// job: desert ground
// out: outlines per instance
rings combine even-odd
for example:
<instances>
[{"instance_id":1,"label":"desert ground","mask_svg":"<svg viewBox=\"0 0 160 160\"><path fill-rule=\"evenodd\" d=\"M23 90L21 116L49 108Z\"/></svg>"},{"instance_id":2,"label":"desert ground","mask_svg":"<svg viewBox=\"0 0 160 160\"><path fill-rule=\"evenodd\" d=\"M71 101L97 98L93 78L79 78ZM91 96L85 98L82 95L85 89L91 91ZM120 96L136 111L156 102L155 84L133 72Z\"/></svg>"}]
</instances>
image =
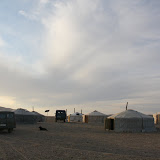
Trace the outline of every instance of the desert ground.
<instances>
[{"instance_id":1,"label":"desert ground","mask_svg":"<svg viewBox=\"0 0 160 160\"><path fill-rule=\"evenodd\" d=\"M55 160L86 159L92 160L96 159L101 160L105 159L108 160L120 160L118 159L126 160L130 159L135 160L153 160L160 159L160 132L152 133L116 133L112 131L105 131L103 125L104 124L96 124L74 123L65 123L61 122L53 123L45 123L18 125L11 134L6 131L0 131L0 160L8 160L12 159L19 160ZM39 131L39 126L45 127L49 131Z\"/></svg>"}]
</instances>

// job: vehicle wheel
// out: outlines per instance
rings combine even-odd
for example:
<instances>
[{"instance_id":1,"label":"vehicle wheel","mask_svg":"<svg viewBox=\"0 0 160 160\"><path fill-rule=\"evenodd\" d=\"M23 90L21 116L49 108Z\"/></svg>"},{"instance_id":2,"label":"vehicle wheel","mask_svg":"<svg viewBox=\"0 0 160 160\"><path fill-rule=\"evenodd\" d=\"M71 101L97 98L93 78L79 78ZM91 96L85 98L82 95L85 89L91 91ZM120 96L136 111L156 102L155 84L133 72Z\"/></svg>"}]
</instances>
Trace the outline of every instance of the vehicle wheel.
<instances>
[{"instance_id":1,"label":"vehicle wheel","mask_svg":"<svg viewBox=\"0 0 160 160\"><path fill-rule=\"evenodd\" d=\"M8 133L10 133L14 130L11 128L10 128L8 129Z\"/></svg>"},{"instance_id":2,"label":"vehicle wheel","mask_svg":"<svg viewBox=\"0 0 160 160\"><path fill-rule=\"evenodd\" d=\"M65 123L65 120L64 121Z\"/></svg>"}]
</instances>

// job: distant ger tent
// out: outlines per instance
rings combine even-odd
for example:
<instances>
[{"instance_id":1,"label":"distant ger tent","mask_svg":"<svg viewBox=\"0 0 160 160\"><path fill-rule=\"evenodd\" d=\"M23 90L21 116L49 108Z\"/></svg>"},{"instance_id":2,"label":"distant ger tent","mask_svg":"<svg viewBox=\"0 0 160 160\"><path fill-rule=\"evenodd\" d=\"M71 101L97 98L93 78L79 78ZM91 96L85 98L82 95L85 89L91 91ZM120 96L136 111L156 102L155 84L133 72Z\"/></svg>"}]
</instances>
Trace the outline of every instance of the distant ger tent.
<instances>
[{"instance_id":1,"label":"distant ger tent","mask_svg":"<svg viewBox=\"0 0 160 160\"><path fill-rule=\"evenodd\" d=\"M146 115L136 111L132 110L127 110L122 112L111 116L106 119L105 124L105 129L111 130L115 130L117 132L151 132L155 131L154 121L153 117L149 116Z\"/></svg>"},{"instance_id":2,"label":"distant ger tent","mask_svg":"<svg viewBox=\"0 0 160 160\"><path fill-rule=\"evenodd\" d=\"M29 111L25 109L20 108L14 111L16 119L17 124L18 123L22 123L31 124L38 122L36 120L36 115L34 113L30 112Z\"/></svg>"},{"instance_id":3,"label":"distant ger tent","mask_svg":"<svg viewBox=\"0 0 160 160\"><path fill-rule=\"evenodd\" d=\"M81 116L84 115L78 112L76 112L74 113L69 115L68 118L68 122L82 122L83 121L83 117Z\"/></svg>"},{"instance_id":4,"label":"distant ger tent","mask_svg":"<svg viewBox=\"0 0 160 160\"><path fill-rule=\"evenodd\" d=\"M160 124L160 112L153 114L154 120L155 125L156 124Z\"/></svg>"},{"instance_id":5,"label":"distant ger tent","mask_svg":"<svg viewBox=\"0 0 160 160\"><path fill-rule=\"evenodd\" d=\"M28 124L26 123L32 124L38 122L44 122L45 120L45 116L41 114L37 113L39 112L32 111L34 112L29 112L28 110L20 108L18 109L14 109L2 107L0 107L0 111L10 111L15 113L16 122L19 123L24 123Z\"/></svg>"},{"instance_id":6,"label":"distant ger tent","mask_svg":"<svg viewBox=\"0 0 160 160\"><path fill-rule=\"evenodd\" d=\"M83 115L83 122L88 123L104 123L105 118L109 117L107 115L102 113L95 110L95 111L92 112L86 115Z\"/></svg>"}]
</instances>

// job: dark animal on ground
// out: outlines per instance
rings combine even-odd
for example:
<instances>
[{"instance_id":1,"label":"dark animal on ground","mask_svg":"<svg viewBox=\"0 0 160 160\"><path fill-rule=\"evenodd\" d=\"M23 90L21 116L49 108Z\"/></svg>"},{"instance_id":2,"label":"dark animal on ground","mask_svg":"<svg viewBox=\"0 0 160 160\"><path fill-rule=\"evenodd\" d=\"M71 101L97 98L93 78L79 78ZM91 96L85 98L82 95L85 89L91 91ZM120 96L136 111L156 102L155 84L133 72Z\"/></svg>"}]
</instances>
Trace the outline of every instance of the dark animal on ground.
<instances>
[{"instance_id":1,"label":"dark animal on ground","mask_svg":"<svg viewBox=\"0 0 160 160\"><path fill-rule=\"evenodd\" d=\"M39 129L42 131L49 131L47 129L40 126Z\"/></svg>"}]
</instances>

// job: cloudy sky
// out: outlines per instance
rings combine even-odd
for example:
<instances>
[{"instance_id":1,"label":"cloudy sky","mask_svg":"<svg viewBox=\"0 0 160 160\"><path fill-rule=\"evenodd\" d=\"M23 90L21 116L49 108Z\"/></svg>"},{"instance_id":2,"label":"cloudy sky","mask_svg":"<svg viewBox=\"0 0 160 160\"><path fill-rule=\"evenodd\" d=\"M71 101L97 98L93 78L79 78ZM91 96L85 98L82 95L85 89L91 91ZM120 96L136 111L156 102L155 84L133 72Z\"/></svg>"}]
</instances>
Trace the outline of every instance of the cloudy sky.
<instances>
[{"instance_id":1,"label":"cloudy sky","mask_svg":"<svg viewBox=\"0 0 160 160\"><path fill-rule=\"evenodd\" d=\"M96 110L107 114L120 112L124 110L127 101L130 103L128 107L145 113L152 113L160 111L160 1L158 0L100 0L16 0L12 1L8 0L1 0L0 3L0 106L15 108L25 108L32 111L32 106L39 112L44 113L44 109L50 109L50 115L54 114L56 109L68 109L68 113L72 113L75 107L77 112L82 110L86 113Z\"/></svg>"}]
</instances>

